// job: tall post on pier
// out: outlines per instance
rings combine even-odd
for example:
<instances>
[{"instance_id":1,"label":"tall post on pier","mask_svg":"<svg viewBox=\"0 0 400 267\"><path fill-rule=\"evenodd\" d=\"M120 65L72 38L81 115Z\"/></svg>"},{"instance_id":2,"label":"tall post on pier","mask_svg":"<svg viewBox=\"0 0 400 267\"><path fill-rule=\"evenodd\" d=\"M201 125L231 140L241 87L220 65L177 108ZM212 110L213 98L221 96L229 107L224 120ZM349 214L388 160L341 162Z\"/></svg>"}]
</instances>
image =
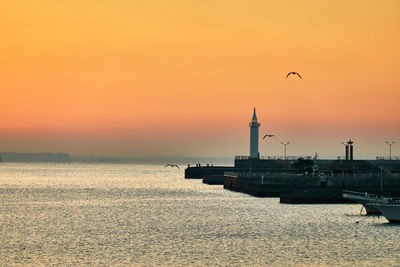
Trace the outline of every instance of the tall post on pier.
<instances>
[{"instance_id":1,"label":"tall post on pier","mask_svg":"<svg viewBox=\"0 0 400 267\"><path fill-rule=\"evenodd\" d=\"M391 148L394 143L395 145L395 141L389 142L390 141L385 141L389 146L389 160L393 159L392 158L392 152Z\"/></svg>"},{"instance_id":2,"label":"tall post on pier","mask_svg":"<svg viewBox=\"0 0 400 267\"><path fill-rule=\"evenodd\" d=\"M286 148L289 143L290 145L290 142L281 142L281 143L284 147L284 159L286 160L287 159L286 152Z\"/></svg>"},{"instance_id":3,"label":"tall post on pier","mask_svg":"<svg viewBox=\"0 0 400 267\"><path fill-rule=\"evenodd\" d=\"M345 147L345 159L346 161L349 160L349 145L347 143L341 142L341 145L342 143Z\"/></svg>"},{"instance_id":4,"label":"tall post on pier","mask_svg":"<svg viewBox=\"0 0 400 267\"><path fill-rule=\"evenodd\" d=\"M348 155L348 160L353 160L353 143L355 143L351 140L350 139L347 143L346 150L347 152L347 146L349 151L348 152L349 157Z\"/></svg>"}]
</instances>

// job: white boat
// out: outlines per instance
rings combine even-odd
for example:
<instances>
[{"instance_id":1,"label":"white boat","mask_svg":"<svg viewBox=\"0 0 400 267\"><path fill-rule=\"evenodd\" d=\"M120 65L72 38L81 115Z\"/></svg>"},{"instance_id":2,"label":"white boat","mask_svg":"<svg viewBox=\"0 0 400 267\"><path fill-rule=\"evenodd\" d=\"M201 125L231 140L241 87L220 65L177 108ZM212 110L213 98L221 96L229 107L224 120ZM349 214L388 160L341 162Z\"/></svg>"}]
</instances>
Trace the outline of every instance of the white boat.
<instances>
[{"instance_id":1,"label":"white boat","mask_svg":"<svg viewBox=\"0 0 400 267\"><path fill-rule=\"evenodd\" d=\"M363 205L368 215L369 214L378 215L382 213L376 208L376 204L384 204L388 203L389 199L389 198L378 197L377 195L367 193L357 192L353 191L343 190L343 198L348 199L361 204Z\"/></svg>"},{"instance_id":2,"label":"white boat","mask_svg":"<svg viewBox=\"0 0 400 267\"><path fill-rule=\"evenodd\" d=\"M389 222L395 222L399 223L400 221L400 200L398 199L392 199L386 204L375 204L375 206Z\"/></svg>"}]
</instances>

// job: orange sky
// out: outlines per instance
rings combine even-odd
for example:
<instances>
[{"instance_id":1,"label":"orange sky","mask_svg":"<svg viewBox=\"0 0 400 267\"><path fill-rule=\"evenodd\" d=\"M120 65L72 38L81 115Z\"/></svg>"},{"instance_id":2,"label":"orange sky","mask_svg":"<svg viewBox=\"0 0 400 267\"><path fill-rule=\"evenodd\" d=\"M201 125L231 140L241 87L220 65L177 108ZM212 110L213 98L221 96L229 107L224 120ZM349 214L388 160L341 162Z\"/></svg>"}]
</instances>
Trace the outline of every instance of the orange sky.
<instances>
[{"instance_id":1,"label":"orange sky","mask_svg":"<svg viewBox=\"0 0 400 267\"><path fill-rule=\"evenodd\" d=\"M356 140L356 151L361 158L388 154L388 148L384 140L396 140L399 144L393 146L393 155L400 155L400 82L398 72L400 68L400 1L231 1L155 1L91 1L87 0L43 1L0 1L0 151L35 152L49 151L82 154L137 156L152 154L172 155L217 156L248 155L249 131L248 126L254 105L261 125L260 133L272 132L277 135L276 140L260 144L261 155L282 155L281 140L291 140L288 154L297 154L334 156L343 154L340 142L351 137ZM298 71L304 79L284 79L288 71Z\"/></svg>"}]
</instances>

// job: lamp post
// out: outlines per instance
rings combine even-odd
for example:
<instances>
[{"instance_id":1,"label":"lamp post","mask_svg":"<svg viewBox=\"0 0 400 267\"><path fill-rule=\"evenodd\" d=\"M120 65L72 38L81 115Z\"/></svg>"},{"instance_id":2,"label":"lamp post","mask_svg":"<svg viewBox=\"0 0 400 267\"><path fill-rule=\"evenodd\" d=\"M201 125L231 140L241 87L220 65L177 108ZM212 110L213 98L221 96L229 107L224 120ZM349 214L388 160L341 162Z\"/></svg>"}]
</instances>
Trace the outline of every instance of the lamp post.
<instances>
[{"instance_id":1,"label":"lamp post","mask_svg":"<svg viewBox=\"0 0 400 267\"><path fill-rule=\"evenodd\" d=\"M394 143L395 145L395 141L389 142L390 141L385 141L385 144L386 142L389 146L389 153L390 151L389 156L389 160L391 160L391 147Z\"/></svg>"},{"instance_id":2,"label":"lamp post","mask_svg":"<svg viewBox=\"0 0 400 267\"><path fill-rule=\"evenodd\" d=\"M341 145L342 143L345 147L345 160L348 160L348 144L344 142L341 142Z\"/></svg>"},{"instance_id":3,"label":"lamp post","mask_svg":"<svg viewBox=\"0 0 400 267\"><path fill-rule=\"evenodd\" d=\"M284 159L286 159L286 147L289 143L290 145L290 142L281 142L282 145L284 145Z\"/></svg>"}]
</instances>

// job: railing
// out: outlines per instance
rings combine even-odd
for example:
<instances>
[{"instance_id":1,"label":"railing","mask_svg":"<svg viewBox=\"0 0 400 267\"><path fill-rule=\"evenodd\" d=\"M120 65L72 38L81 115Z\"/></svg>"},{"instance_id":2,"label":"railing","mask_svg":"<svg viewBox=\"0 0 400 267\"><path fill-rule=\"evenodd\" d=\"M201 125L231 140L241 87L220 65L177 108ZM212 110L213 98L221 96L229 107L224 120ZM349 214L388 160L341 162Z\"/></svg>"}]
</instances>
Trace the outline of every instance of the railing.
<instances>
[{"instance_id":1,"label":"railing","mask_svg":"<svg viewBox=\"0 0 400 267\"><path fill-rule=\"evenodd\" d=\"M310 178L318 180L322 180L318 173L310 174L306 174L300 173L300 174L285 172L277 172L261 170L256 170L254 171L247 171L239 172L241 176L252 177L261 177L262 175L266 176L281 177L289 177L306 178ZM391 180L400 182L395 176L387 174L382 176L379 174L364 174L348 173L343 174L330 174L326 175L323 179L329 180L333 179L352 180L360 180L377 179L377 180L381 179Z\"/></svg>"},{"instance_id":2,"label":"railing","mask_svg":"<svg viewBox=\"0 0 400 267\"><path fill-rule=\"evenodd\" d=\"M251 157L248 156L235 156L235 160L247 160Z\"/></svg>"},{"instance_id":3,"label":"railing","mask_svg":"<svg viewBox=\"0 0 400 267\"><path fill-rule=\"evenodd\" d=\"M287 157L281 156L262 156L258 159L265 160L297 160L301 158L309 160L312 160L312 157L310 156L285 156ZM235 156L235 160L247 160L251 158L248 156Z\"/></svg>"},{"instance_id":4,"label":"railing","mask_svg":"<svg viewBox=\"0 0 400 267\"><path fill-rule=\"evenodd\" d=\"M285 156L287 157L281 156L262 156L258 158L264 160L297 160L300 158L312 160L314 158L311 156ZM388 157L378 156L377 155L376 160L400 160L400 157L396 156ZM247 160L251 157L247 156L235 156L235 160ZM337 159L339 160L343 160L346 158L343 156L337 156Z\"/></svg>"},{"instance_id":5,"label":"railing","mask_svg":"<svg viewBox=\"0 0 400 267\"><path fill-rule=\"evenodd\" d=\"M400 157L396 156L392 156L391 158L389 157L378 156L377 155L376 160L400 160Z\"/></svg>"},{"instance_id":6,"label":"railing","mask_svg":"<svg viewBox=\"0 0 400 267\"><path fill-rule=\"evenodd\" d=\"M351 191L349 190L343 190L343 193L345 193L354 195L362 197L370 197L374 198L378 196L377 195L368 193L366 192Z\"/></svg>"}]
</instances>

